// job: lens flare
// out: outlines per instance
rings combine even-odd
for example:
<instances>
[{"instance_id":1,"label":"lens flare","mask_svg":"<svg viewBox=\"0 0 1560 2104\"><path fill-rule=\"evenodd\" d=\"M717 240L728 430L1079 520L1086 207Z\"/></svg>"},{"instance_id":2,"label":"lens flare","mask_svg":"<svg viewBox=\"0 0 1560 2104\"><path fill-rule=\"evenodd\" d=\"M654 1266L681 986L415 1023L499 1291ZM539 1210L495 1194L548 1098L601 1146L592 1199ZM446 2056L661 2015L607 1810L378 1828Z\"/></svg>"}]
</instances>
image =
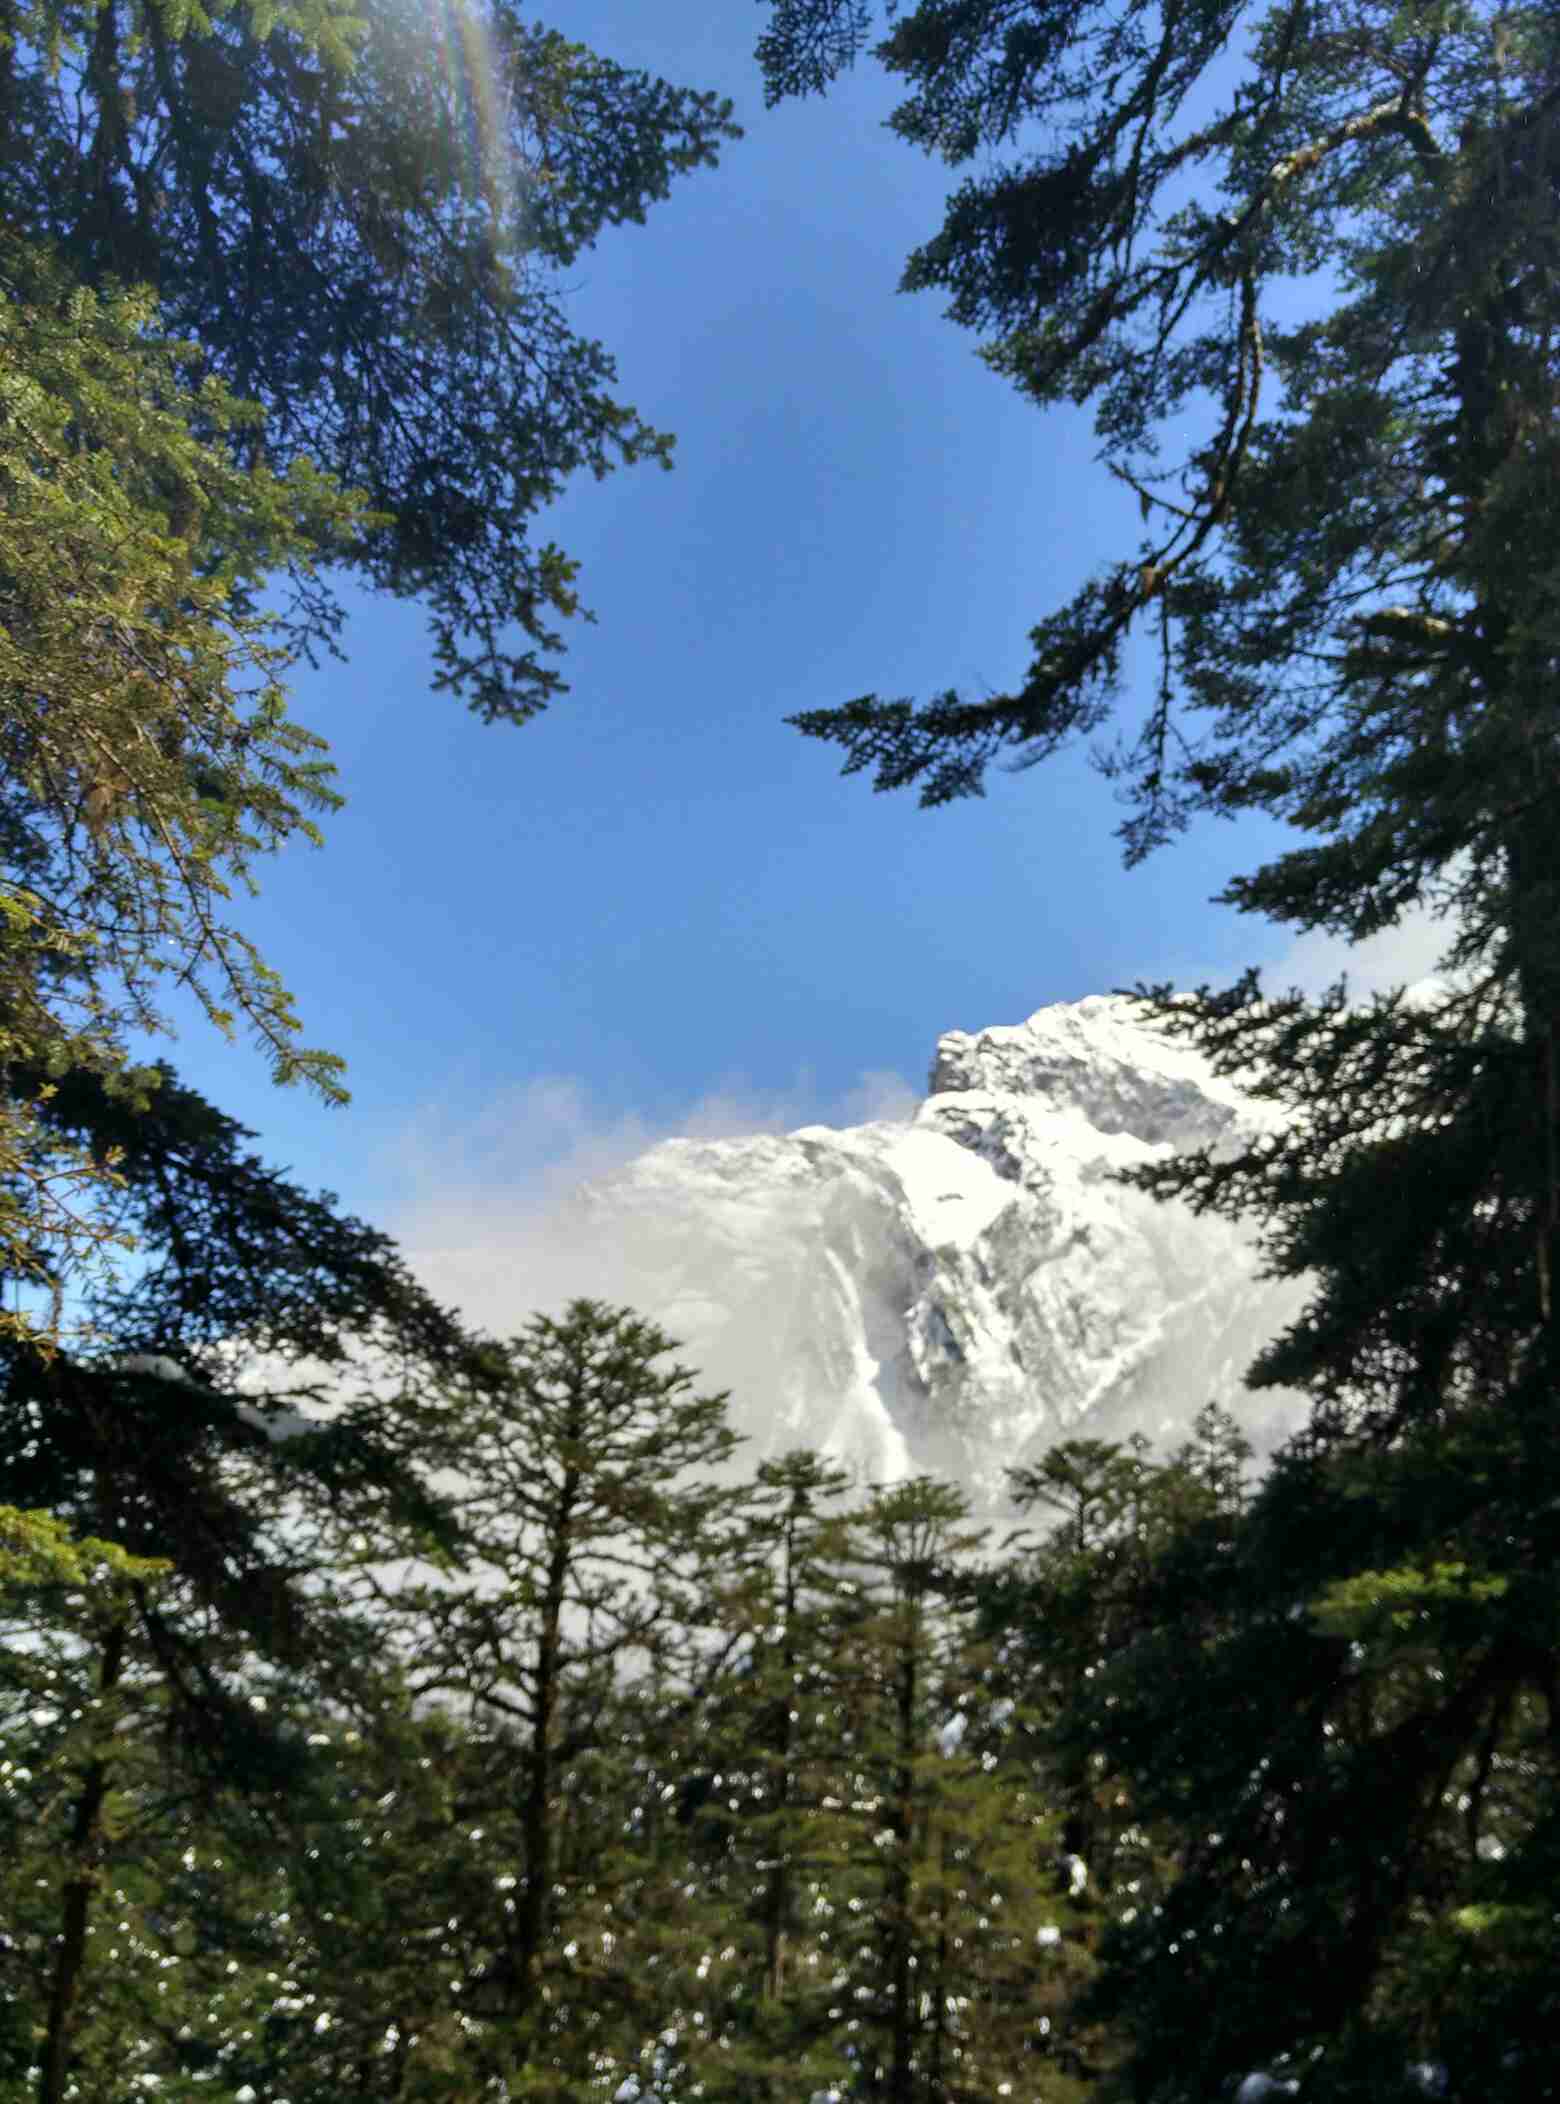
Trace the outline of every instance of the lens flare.
<instances>
[{"instance_id":1,"label":"lens flare","mask_svg":"<svg viewBox=\"0 0 1560 2104\"><path fill-rule=\"evenodd\" d=\"M453 161L464 196L484 203L498 228L513 229L517 200L517 156L511 140L512 93L502 74L489 24L462 0L429 0L434 54L441 83Z\"/></svg>"}]
</instances>

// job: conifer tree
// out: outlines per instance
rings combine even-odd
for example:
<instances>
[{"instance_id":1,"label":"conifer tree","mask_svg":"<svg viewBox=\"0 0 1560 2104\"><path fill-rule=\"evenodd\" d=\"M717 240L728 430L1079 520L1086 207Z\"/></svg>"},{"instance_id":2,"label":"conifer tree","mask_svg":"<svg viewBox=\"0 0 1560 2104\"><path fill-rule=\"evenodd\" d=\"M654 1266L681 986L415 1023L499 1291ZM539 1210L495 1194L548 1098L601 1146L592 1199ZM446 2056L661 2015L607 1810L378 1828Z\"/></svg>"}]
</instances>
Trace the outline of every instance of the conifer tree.
<instances>
[{"instance_id":1,"label":"conifer tree","mask_svg":"<svg viewBox=\"0 0 1560 2104\"><path fill-rule=\"evenodd\" d=\"M1011 1726L1044 1796L1059 1814L1056 1880L1072 1896L1072 1968L1049 2010L1048 2050L1060 2066L1090 2080L1113 2070L1119 2057L1119 2026L1103 2023L1085 1991L1096 1979L1098 1950L1112 1924L1150 1915L1177 1874L1190 1836L1162 1806L1152 1819L1123 1765L1107 1757L1094 1726L1098 1684L1116 1688L1112 1669L1122 1655L1167 1632L1158 1609L1156 1579L1164 1559L1194 1539L1213 1557L1227 1551L1248 1495L1244 1474L1252 1450L1229 1413L1211 1405L1198 1414L1191 1437L1167 1460L1155 1460L1141 1436L1124 1445L1084 1439L1061 1442L1032 1466L1009 1472L1020 1509L1047 1509L1054 1523L1039 1540L1018 1536L1008 1555L969 1583L979 1633L994 1654L993 1689L1014 1706ZM1206 1600L1181 1593L1172 1637L1180 1671L1211 1633Z\"/></svg>"},{"instance_id":2,"label":"conifer tree","mask_svg":"<svg viewBox=\"0 0 1560 2104\"><path fill-rule=\"evenodd\" d=\"M817 1712L806 1705L811 1688L822 1676L821 1646L829 1642L837 1622L844 1560L849 1557L854 1530L843 1520L837 1504L850 1488L848 1472L831 1467L809 1450L798 1450L758 1468L748 1544L769 1552L765 1587L759 1597L760 1622L744 1662L748 1688L765 1707L747 1744L748 1757L760 1757L763 1813L746 1823L768 1862L761 1884L762 1996L769 2004L784 2000L799 1903L799 1885L806 1875L805 1839L796 1816L798 1798L807 1792L806 1764Z\"/></svg>"},{"instance_id":3,"label":"conifer tree","mask_svg":"<svg viewBox=\"0 0 1560 2104\"><path fill-rule=\"evenodd\" d=\"M145 1260L132 1276L102 1280L82 1304L92 1334L61 1350L13 1335L0 1345L0 1498L7 1513L0 1593L14 1643L0 1667L11 1813L4 1881L27 1896L11 1934L17 2017L45 2103L120 2080L128 2038L157 2045L169 1982L191 1953L177 1939L187 1886L180 1852L227 1821L233 1858L274 1851L284 1804L294 1817L319 1786L308 1715L378 1703L375 1643L339 1584L354 1555L449 1557L456 1533L422 1466L443 1409L481 1377L482 1352L410 1278L386 1240L243 1152L244 1131L167 1075L141 1114L79 1071L42 1108L53 1128L121 1144L119 1216L141 1236ZM244 1379L263 1357L266 1386Z\"/></svg>"},{"instance_id":4,"label":"conifer tree","mask_svg":"<svg viewBox=\"0 0 1560 2104\"><path fill-rule=\"evenodd\" d=\"M375 588L422 600L431 613L441 680L488 719L524 720L560 689L555 622L578 612L577 565L552 543L533 544L532 521L574 474L650 458L669 465L672 441L616 398L613 355L568 326L568 273L608 226L639 222L680 176L710 164L734 132L728 103L615 63L495 0L450 0L433 14L407 0L211 8L127 0L8 0L0 18L0 217L29 245L58 251L78 284L151 286L170 334L196 343L203 369L262 412L239 452L281 470L300 460L368 494L375 515L331 551ZM328 583L293 570L290 617L296 633L328 648L342 617Z\"/></svg>"},{"instance_id":5,"label":"conifer tree","mask_svg":"<svg viewBox=\"0 0 1560 2104\"><path fill-rule=\"evenodd\" d=\"M1116 1817L1112 1791L1102 1791L1096 1756L1087 1748L1060 1750L1055 1741L1056 1723L1081 1697L1087 1685L1135 1630L1136 1608L1157 1471L1147 1457L1147 1442L1116 1443L1082 1439L1060 1442L1032 1466L1009 1472L1013 1498L1022 1511L1039 1506L1054 1515L1054 1525L1040 1545L1008 1559L980 1580L975 1590L980 1628L1001 1649L1001 1684L1010 1701L1021 1702L1034 1756L1048 1778L1063 1816L1062 1844L1065 1860L1079 1864L1084 1887L1092 1896L1114 1884L1114 1834L1126 1821Z\"/></svg>"},{"instance_id":6,"label":"conifer tree","mask_svg":"<svg viewBox=\"0 0 1560 2104\"><path fill-rule=\"evenodd\" d=\"M378 0L356 13L329 0L216 8L126 0L2 0L0 25L0 801L0 1268L55 1296L56 1310L6 1309L0 1326L55 1336L60 1274L114 1249L96 1205L114 1165L62 1144L36 1114L50 1086L74 1066L115 1077L134 1100L151 1084L128 1051L135 1033L164 1030L170 989L187 985L219 1029L252 1031L278 1082L300 1079L342 1102L340 1057L302 1045L290 993L230 911L233 888L254 889L257 859L339 804L322 740L288 717L284 679L297 660L338 648L342 572L429 607L440 685L458 691L485 720L525 721L560 690L558 621L581 612L574 562L530 528L572 475L651 458L669 467L673 441L616 398L612 355L569 329L560 277L608 226L633 221L736 134L727 104L614 64L496 5Z\"/></svg>"},{"instance_id":7,"label":"conifer tree","mask_svg":"<svg viewBox=\"0 0 1560 2104\"><path fill-rule=\"evenodd\" d=\"M1138 860L1199 814L1268 813L1307 836L1222 895L1287 927L1362 941L1421 908L1447 916L1447 980L1431 999L1267 996L1253 973L1225 993L1145 989L1151 1015L1292 1116L1285 1131L1222 1160L1207 1152L1134 1173L1142 1187L1258 1221L1273 1273L1315 1281L1307 1310L1254 1364L1252 1380L1308 1390L1313 1420L1226 1543L1196 1528L1170 1552L1152 1597L1159 1624L1095 1681L1080 1723L1149 1803L1202 1836L1171 1898L1113 1946L1104 2001L1134 2025L1133 2095L1189 2100L1289 2046L1311 2096L1377 2094L1419 2058L1480 2098L1522 2095L1551 2005L1553 1923L1539 1899L1552 1870L1560 1648L1554 1621L1560 1144L1555 571L1547 550L1556 448L1556 171L1560 161L1560 41L1543 8L1276 5L1261 15L1210 108L1186 111L1245 19L1238 10L1030 9L1021 28L991 0L931 0L898 18L879 52L911 88L895 128L958 163L989 154L906 272L987 337L985 356L1038 402L1094 399L1108 466L1140 499L1143 538L1036 628L1028 678L990 703L861 701L800 719L890 786L919 781L928 803L971 792L1004 747L1026 762L1107 721L1133 626L1158 642L1159 687L1107 763L1128 788L1127 855ZM763 50L774 94L821 87L867 40L871 12L836 0L779 0ZM1203 391L1217 417L1178 463L1155 448ZM1299 320L1274 294L1304 276ZM1530 1771L1515 1793L1491 1783L1519 1762Z\"/></svg>"},{"instance_id":8,"label":"conifer tree","mask_svg":"<svg viewBox=\"0 0 1560 2104\"><path fill-rule=\"evenodd\" d=\"M1059 1829L1031 1771L1010 1756L1001 1726L982 1702L983 1657L970 1641L968 1609L959 1605L960 1568L980 1545L963 1494L928 1477L874 1491L857 1518L858 1607L841 1634L837 1683L845 1724L835 1818L837 1867L830 1887L839 2047L850 2071L848 2092L907 2104L982 2104L1032 2083L1058 2100L1070 2094L1045 2067L1051 1989L1070 1965L1059 1925L1068 1910L1050 1874Z\"/></svg>"},{"instance_id":9,"label":"conifer tree","mask_svg":"<svg viewBox=\"0 0 1560 2104\"><path fill-rule=\"evenodd\" d=\"M118 1155L118 1188L109 1223L139 1243L140 1263L81 1287L73 1348L47 1350L25 1338L0 1339L0 1499L21 1510L44 1511L135 1556L172 1556L212 1609L266 1644L304 1637L309 1607L271 1530L293 1491L358 1523L367 1541L401 1526L432 1555L449 1551L455 1528L421 1468L454 1401L489 1369L481 1346L415 1282L387 1237L340 1212L330 1194L306 1193L244 1148L252 1136L163 1069L144 1109L115 1098L98 1078L80 1071L57 1086L40 1115L59 1139Z\"/></svg>"},{"instance_id":10,"label":"conifer tree","mask_svg":"<svg viewBox=\"0 0 1560 2104\"><path fill-rule=\"evenodd\" d=\"M300 2104L325 2104L346 2095L422 2104L483 2091L490 2027L481 2012L480 1985L503 1945L498 1925L513 1893L514 1821L491 1817L504 1750L437 1707L413 1709L393 1679L377 1708L360 1707L349 1719L326 1709L315 1721L319 1786L308 1804L290 1807L263 1876L235 1877L231 1851L215 1896L202 1963L185 1965L207 1997L206 2012L189 2026L206 2051L226 2049L235 2081Z\"/></svg>"},{"instance_id":11,"label":"conifer tree","mask_svg":"<svg viewBox=\"0 0 1560 2104\"><path fill-rule=\"evenodd\" d=\"M0 397L0 748L0 1271L43 1290L116 1239L94 1208L113 1167L39 1117L50 1090L72 1066L118 1079L130 1096L149 1085L150 1073L127 1071L127 1034L163 1027L161 1001L176 979L190 986L221 1029L241 1018L259 1040L279 1081L300 1077L339 1097L339 1061L297 1045L298 1022L282 983L226 914L232 887L252 884L255 859L297 834L318 839L313 815L337 803L319 740L288 718L282 681L299 648L257 600L265 576L291 563L306 583L318 562L361 530L362 505L303 460L281 475L231 457L251 415L214 376L193 380L189 348L167 341L149 294L111 287L94 294L8 226L0 230L0 350L6 370ZM0 1313L0 1328L27 1333L26 1307Z\"/></svg>"},{"instance_id":12,"label":"conifer tree","mask_svg":"<svg viewBox=\"0 0 1560 2104\"><path fill-rule=\"evenodd\" d=\"M599 1965L605 1892L560 1884L571 1781L608 1752L615 1677L655 1662L667 1677L695 1677L704 1669L697 1640L739 1495L706 1480L740 1442L725 1424L723 1394L693 1394L688 1371L654 1363L675 1347L662 1331L625 1310L577 1299L559 1320L539 1316L503 1349L503 1379L476 1402L446 1456L462 1477L462 1579L381 1594L383 1608L400 1623L410 1694L453 1702L497 1756L489 1814L506 1819L513 1846L513 1902L495 1923L496 1955L475 1997L489 2026L491 2071L528 2096L569 2095L590 2049L589 2012L620 1975L616 1964ZM576 1918L594 1927L595 1948L569 1932Z\"/></svg>"},{"instance_id":13,"label":"conifer tree","mask_svg":"<svg viewBox=\"0 0 1560 2104\"><path fill-rule=\"evenodd\" d=\"M748 1499L721 1608L722 1629L740 1639L722 1674L705 1689L697 1714L697 1760L690 1770L686 1740L672 1767L678 1821L686 1836L684 1857L704 1903L680 1917L679 1932L693 1952L684 2002L700 2018L684 2051L692 2076L710 2099L780 2104L800 2091L824 2090L839 2071L834 1963L818 1912L835 1872L837 1841L824 1801L839 1775L838 1644L849 1610L855 1531L843 1506L850 1475L804 1448L760 1464Z\"/></svg>"},{"instance_id":14,"label":"conifer tree","mask_svg":"<svg viewBox=\"0 0 1560 2104\"><path fill-rule=\"evenodd\" d=\"M154 1563L91 1540L70 1551L71 1564L13 1572L0 1591L5 1650L0 1669L0 1887L7 1891L7 1976L0 1986L16 2042L8 2069L18 2098L103 2100L215 2071L225 2051L236 2083L266 2068L288 2019L289 1898L309 1850L318 1859L337 1782L323 1748L378 1706L363 1699L372 1630L316 1605L307 1646L257 1638L234 1617L214 1614L174 1555ZM340 1874L351 1858L331 1847L337 1905L368 1916L364 1892ZM313 1549L328 1571L345 1529L329 1525ZM288 1530L295 1560L303 1545L299 1530ZM247 2009L252 2029L227 2019Z\"/></svg>"}]
</instances>

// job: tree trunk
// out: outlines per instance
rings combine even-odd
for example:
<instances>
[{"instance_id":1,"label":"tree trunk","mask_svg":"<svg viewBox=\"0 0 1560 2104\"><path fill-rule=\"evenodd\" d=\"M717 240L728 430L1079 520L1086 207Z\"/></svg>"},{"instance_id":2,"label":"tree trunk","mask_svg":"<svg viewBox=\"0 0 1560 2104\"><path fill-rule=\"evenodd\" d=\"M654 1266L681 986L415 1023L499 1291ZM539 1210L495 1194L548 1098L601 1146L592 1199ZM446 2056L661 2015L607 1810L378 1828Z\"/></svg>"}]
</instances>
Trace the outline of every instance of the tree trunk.
<instances>
[{"instance_id":1,"label":"tree trunk","mask_svg":"<svg viewBox=\"0 0 1560 2104\"><path fill-rule=\"evenodd\" d=\"M550 1809L553 1782L552 1741L559 1706L563 1611L573 1552L570 1523L579 1488L578 1470L565 1471L554 1522L536 1647L531 1741L525 1765L525 1790L521 1819L525 1872L518 1895L514 1942L515 1978L512 2013L516 2021L517 2046L516 2073L528 2065L531 2048L527 2029L537 2001L539 1960L547 1933L554 1863L553 1834Z\"/></svg>"},{"instance_id":2,"label":"tree trunk","mask_svg":"<svg viewBox=\"0 0 1560 2104\"><path fill-rule=\"evenodd\" d=\"M83 1971L92 1892L97 1884L102 1811L108 1788L109 1764L101 1753L94 1753L83 1773L81 1789L76 1800L69 1845L71 1872L62 1889L62 1924L56 1952L38 2091L38 2104L61 2104L65 2095L72 2026ZM107 1696L117 1684L122 1671L127 1631L122 1620L111 1627L104 1640L98 1675L98 1697Z\"/></svg>"},{"instance_id":3,"label":"tree trunk","mask_svg":"<svg viewBox=\"0 0 1560 2104\"><path fill-rule=\"evenodd\" d=\"M911 1597L898 1678L897 1725L898 1770L893 1826L896 1837L889 1877L888 1911L892 1956L892 2031L890 2094L893 2104L912 2104L914 2074L915 1988L910 1910L914 1802L915 1712L917 1692L917 1655L920 1631L918 1603Z\"/></svg>"},{"instance_id":4,"label":"tree trunk","mask_svg":"<svg viewBox=\"0 0 1560 2104\"><path fill-rule=\"evenodd\" d=\"M785 1546L785 1570L782 1600L784 1636L781 1655L782 1684L777 1706L774 1751L777 1762L771 1806L776 1819L774 1857L764 1897L765 1956L762 1996L771 2003L780 2000L783 1991L790 1875L786 1814L790 1803L792 1730L791 1719L797 1654L794 1631L798 1588L796 1579L794 1530L788 1528Z\"/></svg>"}]
</instances>

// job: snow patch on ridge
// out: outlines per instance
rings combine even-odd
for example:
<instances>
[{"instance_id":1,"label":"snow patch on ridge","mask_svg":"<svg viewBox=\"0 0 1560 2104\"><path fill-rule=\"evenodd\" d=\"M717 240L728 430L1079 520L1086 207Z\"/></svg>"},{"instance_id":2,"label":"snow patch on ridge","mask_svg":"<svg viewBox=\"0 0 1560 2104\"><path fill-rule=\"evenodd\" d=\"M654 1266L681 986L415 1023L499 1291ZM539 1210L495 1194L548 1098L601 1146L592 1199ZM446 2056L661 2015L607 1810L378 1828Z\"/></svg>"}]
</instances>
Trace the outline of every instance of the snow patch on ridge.
<instances>
[{"instance_id":1,"label":"snow patch on ridge","mask_svg":"<svg viewBox=\"0 0 1560 2104\"><path fill-rule=\"evenodd\" d=\"M975 1034L953 1031L940 1038L928 1083L931 1097L978 1089L1065 1106L1082 1116L1097 1135L1128 1134L1147 1144L1167 1143L1176 1150L1217 1140L1235 1126L1276 1123L1275 1114L1214 1072L1202 1055L1150 1025L1134 1001L1124 996L1090 996L1080 1001L1041 1009L1019 1026L997 1026Z\"/></svg>"}]
</instances>

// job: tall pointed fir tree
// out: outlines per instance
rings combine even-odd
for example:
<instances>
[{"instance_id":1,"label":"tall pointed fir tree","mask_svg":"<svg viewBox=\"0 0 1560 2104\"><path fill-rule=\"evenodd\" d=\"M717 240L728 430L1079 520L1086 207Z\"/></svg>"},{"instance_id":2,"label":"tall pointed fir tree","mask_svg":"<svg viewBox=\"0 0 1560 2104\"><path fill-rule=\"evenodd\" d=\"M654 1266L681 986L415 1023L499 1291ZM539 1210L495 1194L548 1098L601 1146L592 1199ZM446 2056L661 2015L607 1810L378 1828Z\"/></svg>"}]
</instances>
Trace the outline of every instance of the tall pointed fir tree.
<instances>
[{"instance_id":1,"label":"tall pointed fir tree","mask_svg":"<svg viewBox=\"0 0 1560 2104\"><path fill-rule=\"evenodd\" d=\"M740 1442L726 1424L723 1394L697 1394L684 1367L656 1365L674 1346L657 1326L595 1301L575 1300L559 1320L539 1317L505 1347L501 1384L474 1407L445 1456L462 1483L463 1565L460 1579L380 1591L381 1608L400 1637L410 1694L450 1704L491 1751L490 1784L469 1801L481 1824L503 1830L510 1852L513 1897L489 1901L488 1957L468 1986L474 2074L507 2083L515 2096L567 2098L633 2017L641 1987L615 1959L619 1933L607 1923L614 1879L633 1886L630 1851L576 1882L563 1879L570 1833L614 1769L633 1760L613 1733L621 1720L616 1683L654 1666L664 1680L695 1679L706 1667L699 1645L740 1494L709 1480Z\"/></svg>"},{"instance_id":2,"label":"tall pointed fir tree","mask_svg":"<svg viewBox=\"0 0 1560 2104\"><path fill-rule=\"evenodd\" d=\"M1554 1396L1560 1371L1560 824L1560 592L1551 556L1560 314L1560 29L1540 6L1214 5L1164 11L923 0L877 48L910 87L894 127L957 163L984 157L906 273L988 337L985 357L1038 402L1094 399L1107 467L1140 501L1143 538L1035 630L1032 669L1015 691L980 703L860 701L799 719L889 786L919 781L926 803L973 792L1004 746L1028 763L1108 719L1133 626L1157 639L1161 678L1138 726L1106 756L1133 804L1123 835L1137 860L1199 814L1269 813L1307 836L1222 895L1243 910L1359 942L1424 909L1447 916L1446 978L1432 999L1264 996L1254 973L1223 995L1150 990L1150 1011L1293 1115L1287 1131L1225 1161L1199 1155L1141 1172L1144 1187L1259 1221L1273 1271L1315 1281L1306 1313L1255 1362L1253 1380L1308 1389L1314 1418L1254 1505L1230 1555L1172 1560L1160 1602L1205 1598L1217 1634L1172 1676L1167 1634L1096 1681L1088 1720L1149 1797L1207 1823L1175 1900L1116 1945L1109 1998L1137 2027L1132 2094L1189 2100L1288 2046L1309 2096L1380 2095L1421 2060L1467 2095L1521 2095L1554 2019L1553 1873L1560 1707ZM778 0L762 50L774 95L820 87L864 45L871 13L845 0ZM1164 438L1212 396L1213 428L1167 463ZM1221 1721L1194 1746L1171 1722L1189 1707Z\"/></svg>"},{"instance_id":3,"label":"tall pointed fir tree","mask_svg":"<svg viewBox=\"0 0 1560 2104\"><path fill-rule=\"evenodd\" d=\"M1095 1981L1101 1939L1112 1923L1151 1914L1176 1876L1189 1836L1172 1818L1149 1819L1127 1776L1078 1719L1095 1714L1094 1683L1108 1680L1119 1655L1162 1632L1153 1579L1162 1558L1189 1535L1208 1542L1213 1556L1227 1549L1248 1495L1245 1473L1251 1450L1231 1415L1210 1405L1198 1415L1192 1436L1168 1459L1156 1460L1141 1436L1122 1444L1085 1439L1061 1442L1035 1464L1009 1472L1019 1509L1039 1512L1052 1522L1037 1540L1021 1534L1002 1559L970 1580L978 1633L993 1653L992 1686L1014 1710L1010 1728L1060 1820L1056 1875L1075 1903L1067 1930L1076 1959L1049 2008L1048 2050L1059 2066L1086 2082L1113 2070L1120 2056L1116 2025L1101 2023L1086 1991ZM1172 1635L1182 1669L1208 1635L1208 1620L1183 1595Z\"/></svg>"}]
</instances>

